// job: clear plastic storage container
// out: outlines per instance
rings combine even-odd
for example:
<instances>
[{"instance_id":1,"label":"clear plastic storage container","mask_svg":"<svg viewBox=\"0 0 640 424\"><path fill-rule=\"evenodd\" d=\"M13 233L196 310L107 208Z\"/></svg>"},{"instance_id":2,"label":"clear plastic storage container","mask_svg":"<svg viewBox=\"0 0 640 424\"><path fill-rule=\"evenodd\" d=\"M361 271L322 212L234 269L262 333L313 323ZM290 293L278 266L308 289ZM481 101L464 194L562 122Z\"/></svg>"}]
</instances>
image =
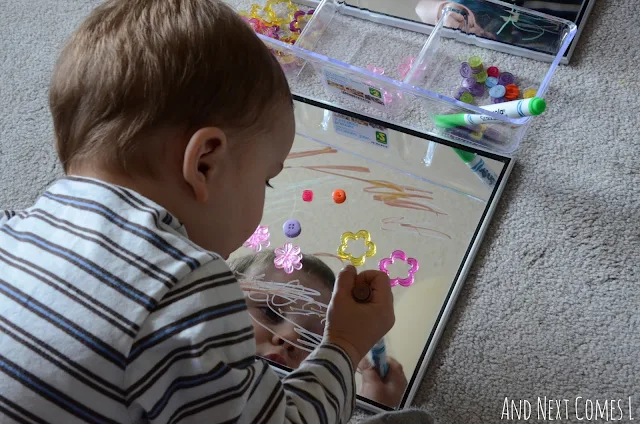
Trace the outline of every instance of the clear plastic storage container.
<instances>
[{"instance_id":1,"label":"clear plastic storage container","mask_svg":"<svg viewBox=\"0 0 640 424\"><path fill-rule=\"evenodd\" d=\"M527 117L513 118L480 108L493 102L486 83L476 83L472 104L457 100L464 84L463 75L468 69L461 69L472 57L480 58L485 72L492 66L497 67L501 75L506 72L513 74L522 99L525 88L535 90L537 97L544 97L553 74L576 33L575 23L493 0L477 0L473 10L482 10L471 17L466 9L455 5L444 7L435 26L413 31L388 26L389 16L353 6L365 6L359 1L351 1L352 6L336 0L321 0L293 45L259 34L261 38L280 60L294 92L348 109L395 122L420 131L440 134L460 142L504 154L511 154L517 149L531 121L538 118ZM446 114L470 114L490 116L498 122L480 126L458 126L445 129L436 125L436 116ZM483 20L489 23L478 32L479 23ZM482 81L475 74L468 77Z\"/></svg>"}]
</instances>

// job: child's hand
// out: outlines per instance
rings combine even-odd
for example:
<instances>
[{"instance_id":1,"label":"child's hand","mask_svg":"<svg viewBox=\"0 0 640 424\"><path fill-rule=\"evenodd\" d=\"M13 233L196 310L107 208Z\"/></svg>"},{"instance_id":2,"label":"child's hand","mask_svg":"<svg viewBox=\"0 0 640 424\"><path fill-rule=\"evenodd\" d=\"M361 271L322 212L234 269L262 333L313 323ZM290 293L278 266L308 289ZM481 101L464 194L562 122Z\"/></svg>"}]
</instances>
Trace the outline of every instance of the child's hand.
<instances>
[{"instance_id":1,"label":"child's hand","mask_svg":"<svg viewBox=\"0 0 640 424\"><path fill-rule=\"evenodd\" d=\"M325 329L325 340L344 349L350 357L355 368L378 340L379 340L393 327L395 319L391 289L388 276L384 272L370 270L364 271L358 274L354 266L347 266L338 276L327 314L327 323ZM372 292L369 303L357 303L352 296L352 289L356 283L369 285Z\"/></svg>"},{"instance_id":2,"label":"child's hand","mask_svg":"<svg viewBox=\"0 0 640 424\"><path fill-rule=\"evenodd\" d=\"M389 370L383 381L372 366L367 358L363 358L358 368L361 370L362 380L362 384L359 395L393 408L397 407L407 387L408 383L401 365L393 358L387 356L389 366Z\"/></svg>"},{"instance_id":3,"label":"child's hand","mask_svg":"<svg viewBox=\"0 0 640 424\"><path fill-rule=\"evenodd\" d=\"M453 2L449 2L444 5L441 14L444 10L444 8L449 7L455 10L456 9L467 13L467 23L466 30L468 34L474 34L482 37L491 38L495 38L493 35L483 29L477 22L474 13L468 8L460 4ZM444 25L449 28L465 30L465 19L463 15L459 13L453 12L452 13L448 13Z\"/></svg>"},{"instance_id":4,"label":"child's hand","mask_svg":"<svg viewBox=\"0 0 640 424\"><path fill-rule=\"evenodd\" d=\"M449 7L455 9L465 12L467 16L467 32L470 34L475 34L482 37L495 38L493 35L485 31L478 24L472 11L463 5L456 2L452 2L437 0L421 0L418 4L415 10L422 22L432 25L435 25L442 16L445 8ZM444 24L447 27L457 29L465 29L465 20L463 15L454 12L448 14Z\"/></svg>"}]
</instances>

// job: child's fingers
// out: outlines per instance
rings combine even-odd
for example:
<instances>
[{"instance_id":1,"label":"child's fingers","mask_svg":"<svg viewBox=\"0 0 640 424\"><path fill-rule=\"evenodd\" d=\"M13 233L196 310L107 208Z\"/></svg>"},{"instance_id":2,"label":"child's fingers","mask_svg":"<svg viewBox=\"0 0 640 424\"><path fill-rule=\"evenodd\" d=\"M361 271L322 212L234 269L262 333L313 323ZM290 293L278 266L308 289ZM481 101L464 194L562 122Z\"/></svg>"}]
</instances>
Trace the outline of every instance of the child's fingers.
<instances>
[{"instance_id":1,"label":"child's fingers","mask_svg":"<svg viewBox=\"0 0 640 424\"><path fill-rule=\"evenodd\" d=\"M357 275L356 280L356 284L367 284L372 290L372 297L370 301L384 304L388 302L393 302L391 287L388 275L380 271L370 270L366 270Z\"/></svg>"},{"instance_id":2,"label":"child's fingers","mask_svg":"<svg viewBox=\"0 0 640 424\"><path fill-rule=\"evenodd\" d=\"M358 274L356 278L356 283L363 283L367 284L374 290L385 289L390 288L389 278L388 275L380 271L374 270L366 270Z\"/></svg>"},{"instance_id":3,"label":"child's fingers","mask_svg":"<svg viewBox=\"0 0 640 424\"><path fill-rule=\"evenodd\" d=\"M356 282L357 271L355 267L351 265L347 265L346 267L342 269L337 278L336 283L334 287L334 294L341 293L347 294L351 297L351 291Z\"/></svg>"},{"instance_id":4,"label":"child's fingers","mask_svg":"<svg viewBox=\"0 0 640 424\"><path fill-rule=\"evenodd\" d=\"M388 362L389 366L389 371L384 381L387 382L398 387L407 387L408 383L401 364L391 357L387 357Z\"/></svg>"},{"instance_id":5,"label":"child's fingers","mask_svg":"<svg viewBox=\"0 0 640 424\"><path fill-rule=\"evenodd\" d=\"M373 366L367 357L368 356L364 356L358 365L357 369L362 373L363 372L369 369Z\"/></svg>"},{"instance_id":6,"label":"child's fingers","mask_svg":"<svg viewBox=\"0 0 640 424\"><path fill-rule=\"evenodd\" d=\"M381 378L376 369L372 367L368 367L370 368L362 369L361 371L362 381L364 385L366 383L371 384L375 384L380 385L384 384L384 383Z\"/></svg>"}]
</instances>

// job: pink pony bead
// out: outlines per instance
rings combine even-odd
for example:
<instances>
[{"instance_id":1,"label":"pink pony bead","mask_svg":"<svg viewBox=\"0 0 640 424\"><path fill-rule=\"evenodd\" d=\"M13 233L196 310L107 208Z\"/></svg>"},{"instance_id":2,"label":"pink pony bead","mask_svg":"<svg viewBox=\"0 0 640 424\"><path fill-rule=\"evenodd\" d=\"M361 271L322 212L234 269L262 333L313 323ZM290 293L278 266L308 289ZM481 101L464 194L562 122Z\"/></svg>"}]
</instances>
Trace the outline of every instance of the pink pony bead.
<instances>
[{"instance_id":1,"label":"pink pony bead","mask_svg":"<svg viewBox=\"0 0 640 424\"><path fill-rule=\"evenodd\" d=\"M255 252L259 252L263 249L267 249L270 245L270 241L269 240L270 234L267 226L263 226L259 225L253 234L248 240L244 242L243 247L251 249Z\"/></svg>"},{"instance_id":2,"label":"pink pony bead","mask_svg":"<svg viewBox=\"0 0 640 424\"><path fill-rule=\"evenodd\" d=\"M287 274L291 274L294 270L298 270L302 269L302 256L300 247L296 246L289 242L287 242L280 248L275 249L275 255L274 264L276 268L284 270Z\"/></svg>"},{"instance_id":3,"label":"pink pony bead","mask_svg":"<svg viewBox=\"0 0 640 424\"><path fill-rule=\"evenodd\" d=\"M394 263L397 259L407 263L410 267L408 271L408 276L405 278L394 278L390 280L390 285L393 287L399 285L405 287L409 287L414 283L415 279L414 277L419 268L418 261L414 258L408 258L405 252L401 250L394 250L390 257L380 260L379 265L379 270L389 275L388 266Z\"/></svg>"},{"instance_id":4,"label":"pink pony bead","mask_svg":"<svg viewBox=\"0 0 640 424\"><path fill-rule=\"evenodd\" d=\"M411 57L405 57L402 62L398 67L398 71L402 79L404 79L410 70L413 65L415 61L415 58Z\"/></svg>"},{"instance_id":5,"label":"pink pony bead","mask_svg":"<svg viewBox=\"0 0 640 424\"><path fill-rule=\"evenodd\" d=\"M278 39L279 37L277 29L277 27L269 26L265 26L260 32L261 34L271 38Z\"/></svg>"},{"instance_id":6,"label":"pink pony bead","mask_svg":"<svg viewBox=\"0 0 640 424\"><path fill-rule=\"evenodd\" d=\"M402 80L403 79L407 76L407 75L413 66L414 66L416 58L414 57L405 57L402 62L398 67L398 72ZM421 71L425 71L427 67L423 65L419 67L420 72Z\"/></svg>"},{"instance_id":7,"label":"pink pony bead","mask_svg":"<svg viewBox=\"0 0 640 424\"><path fill-rule=\"evenodd\" d=\"M255 18L252 18L247 21L255 32L260 32L264 26L262 22L259 20Z\"/></svg>"}]
</instances>

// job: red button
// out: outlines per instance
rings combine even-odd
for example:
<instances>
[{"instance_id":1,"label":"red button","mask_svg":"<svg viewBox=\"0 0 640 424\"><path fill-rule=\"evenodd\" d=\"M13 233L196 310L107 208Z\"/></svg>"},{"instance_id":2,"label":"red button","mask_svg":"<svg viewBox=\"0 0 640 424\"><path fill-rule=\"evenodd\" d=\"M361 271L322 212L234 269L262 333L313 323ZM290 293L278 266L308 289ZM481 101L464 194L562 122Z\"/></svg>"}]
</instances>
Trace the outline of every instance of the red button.
<instances>
[{"instance_id":1,"label":"red button","mask_svg":"<svg viewBox=\"0 0 640 424\"><path fill-rule=\"evenodd\" d=\"M340 189L336 189L333 193L332 196L335 203L340 204L345 202L346 200L346 194L344 190Z\"/></svg>"},{"instance_id":2,"label":"red button","mask_svg":"<svg viewBox=\"0 0 640 424\"><path fill-rule=\"evenodd\" d=\"M493 77L498 77L499 75L499 70L497 67L493 66L492 66L488 68L487 71L488 76Z\"/></svg>"}]
</instances>

